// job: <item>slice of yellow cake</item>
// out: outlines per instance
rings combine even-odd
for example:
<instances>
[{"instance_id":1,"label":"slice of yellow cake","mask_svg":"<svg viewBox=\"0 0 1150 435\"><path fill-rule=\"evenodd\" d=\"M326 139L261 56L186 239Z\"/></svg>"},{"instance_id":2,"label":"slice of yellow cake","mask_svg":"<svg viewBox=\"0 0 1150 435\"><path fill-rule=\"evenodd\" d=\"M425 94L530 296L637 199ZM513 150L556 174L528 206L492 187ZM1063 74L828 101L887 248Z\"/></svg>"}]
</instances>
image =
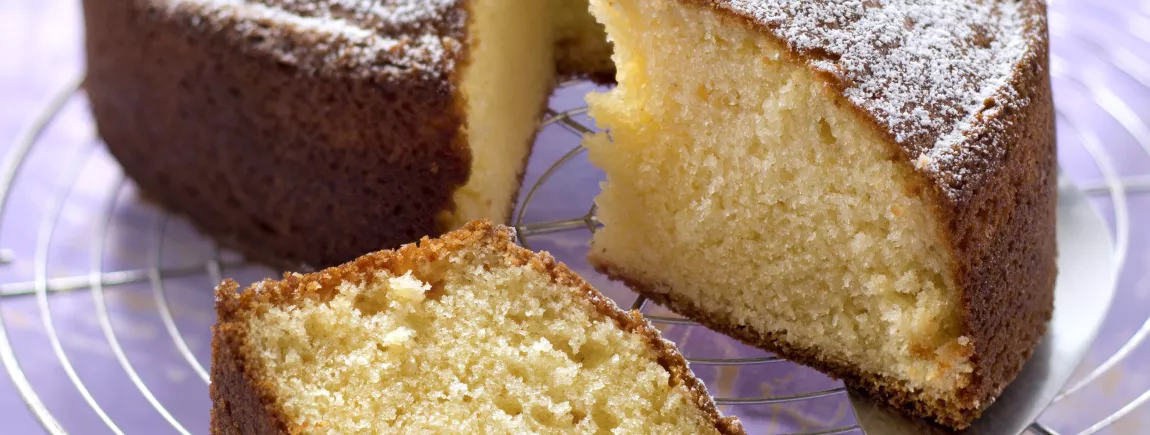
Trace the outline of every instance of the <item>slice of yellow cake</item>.
<instances>
[{"instance_id":1,"label":"slice of yellow cake","mask_svg":"<svg viewBox=\"0 0 1150 435\"><path fill-rule=\"evenodd\" d=\"M1056 159L1043 1L919 0L815 1L757 0L592 0L592 11L614 42L618 88L588 98L593 118L608 132L588 137L591 160L606 172L607 182L596 201L603 228L594 237L590 259L596 267L673 310L747 342L823 370L906 411L955 428L965 427L988 407L1019 371L1041 338L1051 312L1055 271Z\"/></svg>"},{"instance_id":2,"label":"slice of yellow cake","mask_svg":"<svg viewBox=\"0 0 1150 435\"><path fill-rule=\"evenodd\" d=\"M513 244L511 230L476 221L443 237L364 256L351 263L307 275L287 274L282 281L266 280L237 295L237 283L227 281L217 289L218 323L214 329L211 377L212 434L395 433L489 434L502 433L576 433L743 434L739 420L722 416L679 352L637 313L626 313L546 253L534 254Z\"/></svg>"}]
</instances>

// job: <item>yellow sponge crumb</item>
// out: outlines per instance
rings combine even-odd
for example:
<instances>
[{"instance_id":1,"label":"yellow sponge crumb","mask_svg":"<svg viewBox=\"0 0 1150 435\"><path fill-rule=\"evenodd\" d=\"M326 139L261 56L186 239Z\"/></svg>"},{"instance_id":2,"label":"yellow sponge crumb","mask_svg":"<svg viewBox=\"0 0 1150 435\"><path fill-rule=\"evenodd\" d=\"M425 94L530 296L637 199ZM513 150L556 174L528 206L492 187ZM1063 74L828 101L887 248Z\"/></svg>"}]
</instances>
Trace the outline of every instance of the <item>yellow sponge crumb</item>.
<instances>
[{"instance_id":1,"label":"yellow sponge crumb","mask_svg":"<svg viewBox=\"0 0 1150 435\"><path fill-rule=\"evenodd\" d=\"M948 398L970 382L972 345L959 332L960 301L951 273L951 257L936 217L922 197L913 193L911 167L898 161L885 137L859 118L856 110L836 99L835 90L790 55L786 47L711 8L638 0L592 0L593 11L614 39L620 86L606 93L588 96L592 117L608 132L586 138L591 160L606 172L607 182L596 201L603 228L594 236L591 262L654 293L662 293L691 306L714 324L778 340L777 345L800 350L806 360L882 377L924 395L924 401Z\"/></svg>"},{"instance_id":2,"label":"yellow sponge crumb","mask_svg":"<svg viewBox=\"0 0 1150 435\"><path fill-rule=\"evenodd\" d=\"M246 295L245 315L238 316L246 347L253 350L254 373L266 384L287 422L307 433L587 433L714 434L734 423L719 419L712 402L689 373L678 354L645 323L638 323L569 273L545 266L546 256L525 261L506 233L500 243L475 244L455 251L433 251L415 263L371 268L356 266L354 278L325 283L310 276L294 278L309 281L307 293L266 283L256 295ZM300 296L288 303L274 302L280 293Z\"/></svg>"}]
</instances>

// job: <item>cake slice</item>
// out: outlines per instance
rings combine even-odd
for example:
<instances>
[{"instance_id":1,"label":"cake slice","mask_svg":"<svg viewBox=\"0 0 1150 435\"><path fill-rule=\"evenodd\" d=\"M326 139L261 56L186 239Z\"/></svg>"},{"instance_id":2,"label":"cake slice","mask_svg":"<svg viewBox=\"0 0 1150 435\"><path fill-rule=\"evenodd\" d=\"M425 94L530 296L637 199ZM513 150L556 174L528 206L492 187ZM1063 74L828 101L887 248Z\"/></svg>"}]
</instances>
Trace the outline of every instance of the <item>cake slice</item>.
<instances>
[{"instance_id":1,"label":"cake slice","mask_svg":"<svg viewBox=\"0 0 1150 435\"><path fill-rule=\"evenodd\" d=\"M1017 374L1043 335L1051 313L1055 268L1056 162L1044 1L879 0L875 1L691 0L592 0L592 11L614 41L618 88L589 98L591 115L607 132L586 138L591 160L606 172L607 182L596 201L603 228L594 235L590 259L595 266L657 302L714 329L824 371L907 412L957 429L970 425Z\"/></svg>"},{"instance_id":2,"label":"cake slice","mask_svg":"<svg viewBox=\"0 0 1150 435\"><path fill-rule=\"evenodd\" d=\"M227 281L216 290L218 322L214 329L211 375L212 433L221 435L291 433L584 433L743 434L737 418L723 417L676 349L636 312L627 314L548 254L534 254L513 244L511 230L484 222L474 222L443 237L363 256L351 263L307 275L289 274L281 281L266 280L237 295L237 283Z\"/></svg>"}]
</instances>

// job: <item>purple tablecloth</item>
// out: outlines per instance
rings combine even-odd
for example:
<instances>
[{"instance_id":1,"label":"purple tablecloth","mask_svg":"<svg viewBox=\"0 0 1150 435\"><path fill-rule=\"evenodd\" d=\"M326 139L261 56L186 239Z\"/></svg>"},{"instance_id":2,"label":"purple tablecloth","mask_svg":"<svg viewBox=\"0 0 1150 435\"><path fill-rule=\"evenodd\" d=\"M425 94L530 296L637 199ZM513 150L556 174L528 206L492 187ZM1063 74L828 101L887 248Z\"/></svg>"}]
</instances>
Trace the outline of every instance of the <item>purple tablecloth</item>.
<instances>
[{"instance_id":1,"label":"purple tablecloth","mask_svg":"<svg viewBox=\"0 0 1150 435\"><path fill-rule=\"evenodd\" d=\"M214 277L203 266L213 247L178 219L169 219L137 198L129 181L119 190L120 171L96 140L82 95L72 99L36 144L14 185L0 222L0 249L10 249L14 261L0 266L0 307L15 355L34 392L50 414L72 433L112 433L105 420L127 433L178 433L177 426L196 434L207 433L209 401L201 370L208 363ZM1085 144L1098 143L1121 176L1150 175L1150 156L1131 131L1150 119L1150 81L1142 83L1113 65L1150 77L1150 3L1080 0L1055 2L1051 16L1056 97L1060 112L1060 160L1067 174L1082 186L1098 186L1102 173ZM0 4L0 152L6 152L52 95L82 71L82 21L77 1L9 0ZM1134 334L1150 314L1150 196L1143 191L1129 193L1130 236L1116 304L1081 374L1103 362ZM1150 389L1150 346L1138 346L1126 360L1089 387L1050 408L1041 421L1061 431L1073 434L1093 425ZM715 396L730 398L786 395L835 388L838 384L814 372L785 363L748 367L695 366ZM853 416L841 394L787 404L723 406L746 420L754 433L792 433L853 424ZM526 223L574 217L586 213L602 175L579 157L543 186L527 213ZM633 300L631 293L591 272L583 260L587 232L531 237L532 248L551 251L625 306ZM672 326L662 330L692 357L764 356L701 328ZM8 376L0 374L0 434L32 434L45 432ZM578 141L575 136L554 125L542 133L526 179L529 184ZM1150 434L1150 407L1141 407L1102 433ZM223 254L223 274L245 283L270 273ZM586 85L559 93L552 106L562 108L579 107ZM34 290L37 273L48 279L47 306L38 303ZM86 280L98 260L106 285L94 290ZM1110 200L1096 190L1097 205L1110 219L1115 215ZM147 270L163 270L162 292L148 279ZM61 360L70 362L76 381L71 379ZM112 218L104 231L102 216L108 210ZM164 231L162 249L155 244L157 232ZM1115 111L1114 100L1121 100L1126 111ZM1150 129L1139 138L1150 144Z\"/></svg>"}]
</instances>

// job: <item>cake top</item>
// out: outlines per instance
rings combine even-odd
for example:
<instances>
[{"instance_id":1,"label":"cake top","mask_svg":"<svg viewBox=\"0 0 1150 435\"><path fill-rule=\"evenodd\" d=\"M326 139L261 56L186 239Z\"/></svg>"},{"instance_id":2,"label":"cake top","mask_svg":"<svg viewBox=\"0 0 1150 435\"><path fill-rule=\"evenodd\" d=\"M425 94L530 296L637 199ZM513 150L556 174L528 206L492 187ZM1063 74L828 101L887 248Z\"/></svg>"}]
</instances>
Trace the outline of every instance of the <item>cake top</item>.
<instances>
[{"instance_id":1,"label":"cake top","mask_svg":"<svg viewBox=\"0 0 1150 435\"><path fill-rule=\"evenodd\" d=\"M1004 148L973 140L1006 105L1027 105L1016 86L1017 69L1039 42L1044 43L1031 20L1042 15L1034 9L1036 0L853 0L831 1L788 0L700 0L743 17L769 30L792 50L805 57L810 67L837 79L846 99L873 117L909 154L917 169L942 180L943 191L951 197L960 194L968 176L974 176L969 159L997 160Z\"/></svg>"},{"instance_id":2,"label":"cake top","mask_svg":"<svg viewBox=\"0 0 1150 435\"><path fill-rule=\"evenodd\" d=\"M297 66L306 71L338 71L346 75L377 76L381 74L409 75L413 73L439 75L453 68L455 56L461 48L466 17L459 0L393 0L384 2L351 0L158 0L174 11L192 12L180 15L193 17L193 25L215 26L238 32L253 49L273 54L282 62Z\"/></svg>"}]
</instances>

